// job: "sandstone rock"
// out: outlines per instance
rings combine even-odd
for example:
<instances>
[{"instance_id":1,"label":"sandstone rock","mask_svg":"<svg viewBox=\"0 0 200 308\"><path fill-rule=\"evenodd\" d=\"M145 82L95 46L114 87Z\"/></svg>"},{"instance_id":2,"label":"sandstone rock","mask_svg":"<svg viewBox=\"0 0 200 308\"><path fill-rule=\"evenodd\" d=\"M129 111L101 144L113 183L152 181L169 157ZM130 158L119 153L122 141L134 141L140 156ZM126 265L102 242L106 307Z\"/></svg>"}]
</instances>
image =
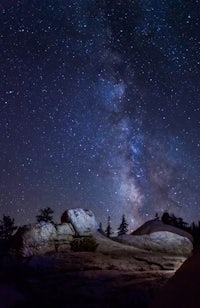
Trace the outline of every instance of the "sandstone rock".
<instances>
[{"instance_id":1,"label":"sandstone rock","mask_svg":"<svg viewBox=\"0 0 200 308\"><path fill-rule=\"evenodd\" d=\"M193 249L193 245L189 239L179 235L166 231L158 231L160 232L155 232L150 234L140 235L125 235L119 236L119 237L115 239L121 243L140 248L141 249L148 250L156 252L160 252L173 255L182 256L190 256Z\"/></svg>"},{"instance_id":2,"label":"sandstone rock","mask_svg":"<svg viewBox=\"0 0 200 308\"><path fill-rule=\"evenodd\" d=\"M187 238L192 242L193 242L193 238L191 234L179 228L169 225L165 224L161 221L159 219L155 219L146 222L136 230L133 233L132 231L132 235L140 235L149 234L154 232L163 231L167 231Z\"/></svg>"},{"instance_id":3,"label":"sandstone rock","mask_svg":"<svg viewBox=\"0 0 200 308\"><path fill-rule=\"evenodd\" d=\"M77 209L73 209L67 210L67 215L71 224L72 224L78 236L87 236L91 235L95 232L97 231L98 227L95 217L92 211L90 210L86 210L79 208L75 208Z\"/></svg>"}]
</instances>

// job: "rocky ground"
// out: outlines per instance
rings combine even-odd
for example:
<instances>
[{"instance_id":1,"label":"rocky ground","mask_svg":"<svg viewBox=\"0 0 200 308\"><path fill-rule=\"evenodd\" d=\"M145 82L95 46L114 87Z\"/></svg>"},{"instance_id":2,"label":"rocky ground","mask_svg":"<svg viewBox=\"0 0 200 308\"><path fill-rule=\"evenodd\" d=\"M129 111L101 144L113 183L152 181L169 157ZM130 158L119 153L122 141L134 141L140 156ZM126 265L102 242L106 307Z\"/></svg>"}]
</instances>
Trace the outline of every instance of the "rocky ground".
<instances>
[{"instance_id":1,"label":"rocky ground","mask_svg":"<svg viewBox=\"0 0 200 308\"><path fill-rule=\"evenodd\" d=\"M96 234L96 239L99 245L96 252L74 252L68 251L55 253L49 253L43 256L37 256L30 258L18 260L12 257L5 257L1 259L0 292L0 308L15 307L96 307L147 307L160 289L182 264L186 258L177 256L172 256L160 253L150 252L118 243Z\"/></svg>"}]
</instances>

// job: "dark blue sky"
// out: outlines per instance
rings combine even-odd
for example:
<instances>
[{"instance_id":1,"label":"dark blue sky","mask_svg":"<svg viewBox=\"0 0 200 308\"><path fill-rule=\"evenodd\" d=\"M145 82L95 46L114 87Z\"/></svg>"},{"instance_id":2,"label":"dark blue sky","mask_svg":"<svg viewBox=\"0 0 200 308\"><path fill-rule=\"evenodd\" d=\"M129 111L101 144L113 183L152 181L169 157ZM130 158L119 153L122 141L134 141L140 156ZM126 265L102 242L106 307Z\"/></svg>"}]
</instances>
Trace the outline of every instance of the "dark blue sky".
<instances>
[{"instance_id":1,"label":"dark blue sky","mask_svg":"<svg viewBox=\"0 0 200 308\"><path fill-rule=\"evenodd\" d=\"M188 222L200 219L200 139L199 135L200 117L199 108L200 60L199 1L165 1L145 0L141 1L47 0L2 0L0 6L0 70L1 74L0 93L0 214L8 214L16 218L17 223L34 222L38 209L49 206L55 210L55 221L67 207L84 207L92 209L99 220L104 223L110 214L113 226L117 225L124 213L132 227L167 210L181 216Z\"/></svg>"}]
</instances>

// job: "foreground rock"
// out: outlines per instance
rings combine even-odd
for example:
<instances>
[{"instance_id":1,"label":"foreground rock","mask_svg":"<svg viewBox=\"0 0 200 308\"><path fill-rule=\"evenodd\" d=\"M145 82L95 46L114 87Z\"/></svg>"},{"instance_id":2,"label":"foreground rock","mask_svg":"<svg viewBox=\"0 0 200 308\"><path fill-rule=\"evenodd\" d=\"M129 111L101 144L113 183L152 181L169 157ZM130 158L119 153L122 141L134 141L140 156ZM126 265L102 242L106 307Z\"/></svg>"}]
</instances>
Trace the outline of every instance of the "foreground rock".
<instances>
[{"instance_id":1,"label":"foreground rock","mask_svg":"<svg viewBox=\"0 0 200 308\"><path fill-rule=\"evenodd\" d=\"M191 255L193 248L192 242L187 238L167 231L161 231L159 232L155 232L150 234L140 235L125 235L119 236L119 237L115 239L121 243L129 245L140 248L141 249L148 250L156 252L160 252L168 254L187 257Z\"/></svg>"},{"instance_id":2,"label":"foreground rock","mask_svg":"<svg viewBox=\"0 0 200 308\"><path fill-rule=\"evenodd\" d=\"M142 250L141 248L131 246L124 244L119 243L105 237L98 235L96 238L98 244L97 253L100 253L110 259L110 264L112 263L115 268L115 261L116 263L116 269L125 270L132 270L135 272L139 271L140 272L156 272L163 271L165 272L170 271L171 273L177 270L182 264L186 260L185 256L170 255L168 254L155 251Z\"/></svg>"},{"instance_id":3,"label":"foreground rock","mask_svg":"<svg viewBox=\"0 0 200 308\"><path fill-rule=\"evenodd\" d=\"M187 260L183 264L177 271L174 275L161 290L159 294L153 302L150 308L158 308L162 307L164 308L173 307L190 308L196 307L200 307L200 252L197 252Z\"/></svg>"},{"instance_id":4,"label":"foreground rock","mask_svg":"<svg viewBox=\"0 0 200 308\"><path fill-rule=\"evenodd\" d=\"M26 261L8 256L1 259L0 288L1 294L1 282L3 289L8 277L13 278L5 288L12 290L14 280L16 289L16 294L20 293L20 297L16 297L16 303L20 307L63 307L63 302L70 307L123 307L148 307L152 298L164 284L186 260L187 249L193 245L188 238L168 232L157 232L146 235L135 236L131 235L123 238L123 243L116 242L96 232L97 226L95 218L92 212L80 209L67 210L60 224L42 223L23 227L19 229L14 238L12 249L16 255L27 257ZM70 250L70 242L78 235L88 236L92 234L97 244L96 252L75 252ZM182 249L174 256L174 250L178 247ZM129 239L135 241L130 246ZM5 295L2 288L3 297ZM140 246L138 243L140 238Z\"/></svg>"},{"instance_id":5,"label":"foreground rock","mask_svg":"<svg viewBox=\"0 0 200 308\"><path fill-rule=\"evenodd\" d=\"M83 307L131 307L147 307L151 299L164 284L182 264L186 258L182 256L176 256L163 253L144 250L119 243L105 237L95 232L95 238L98 244L97 252L74 252L67 249L63 252L55 252L50 254L34 256L21 264L29 270L25 270L21 266L14 276L16 285L25 299L24 303L20 307L38 307L42 306L57 307L63 307L67 297L67 305L74 308ZM13 275L14 271L9 263L7 268ZM5 272L5 277L1 277L4 282L6 277L12 277ZM60 227L60 233L63 234L63 223ZM6 272L6 263L2 267ZM66 226L66 233L69 226ZM32 272L34 276L30 276ZM16 283L17 278L19 282Z\"/></svg>"},{"instance_id":6,"label":"foreground rock","mask_svg":"<svg viewBox=\"0 0 200 308\"><path fill-rule=\"evenodd\" d=\"M75 230L77 235L82 236L87 236L91 235L97 231L98 227L95 217L92 211L90 210L85 210L81 208L77 208L75 209L70 209L63 213L62 217L66 217L67 222L70 222Z\"/></svg>"}]
</instances>

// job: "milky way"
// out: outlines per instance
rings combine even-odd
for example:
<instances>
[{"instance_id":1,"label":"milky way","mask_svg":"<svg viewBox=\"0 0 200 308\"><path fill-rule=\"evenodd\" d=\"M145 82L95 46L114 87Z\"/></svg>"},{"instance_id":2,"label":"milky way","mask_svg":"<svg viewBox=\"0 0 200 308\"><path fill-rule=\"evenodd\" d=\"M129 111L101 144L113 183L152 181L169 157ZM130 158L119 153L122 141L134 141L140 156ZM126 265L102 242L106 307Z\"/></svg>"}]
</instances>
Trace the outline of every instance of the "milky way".
<instances>
[{"instance_id":1,"label":"milky way","mask_svg":"<svg viewBox=\"0 0 200 308\"><path fill-rule=\"evenodd\" d=\"M0 35L0 65L1 71L0 98L0 215L7 214L13 216L21 224L34 221L39 209L49 206L54 209L56 222L65 209L71 207L81 207L93 209L99 222L106 224L107 217L111 215L111 221L114 229L120 222L122 214L126 215L130 228L134 228L144 221L153 218L157 211L160 216L165 210L182 217L187 221L200 220L200 146L199 129L200 123L199 106L200 62L199 1L157 1L153 0L137 1L105 1L83 0L76 1L2 0L0 7L1 16Z\"/></svg>"}]
</instances>

